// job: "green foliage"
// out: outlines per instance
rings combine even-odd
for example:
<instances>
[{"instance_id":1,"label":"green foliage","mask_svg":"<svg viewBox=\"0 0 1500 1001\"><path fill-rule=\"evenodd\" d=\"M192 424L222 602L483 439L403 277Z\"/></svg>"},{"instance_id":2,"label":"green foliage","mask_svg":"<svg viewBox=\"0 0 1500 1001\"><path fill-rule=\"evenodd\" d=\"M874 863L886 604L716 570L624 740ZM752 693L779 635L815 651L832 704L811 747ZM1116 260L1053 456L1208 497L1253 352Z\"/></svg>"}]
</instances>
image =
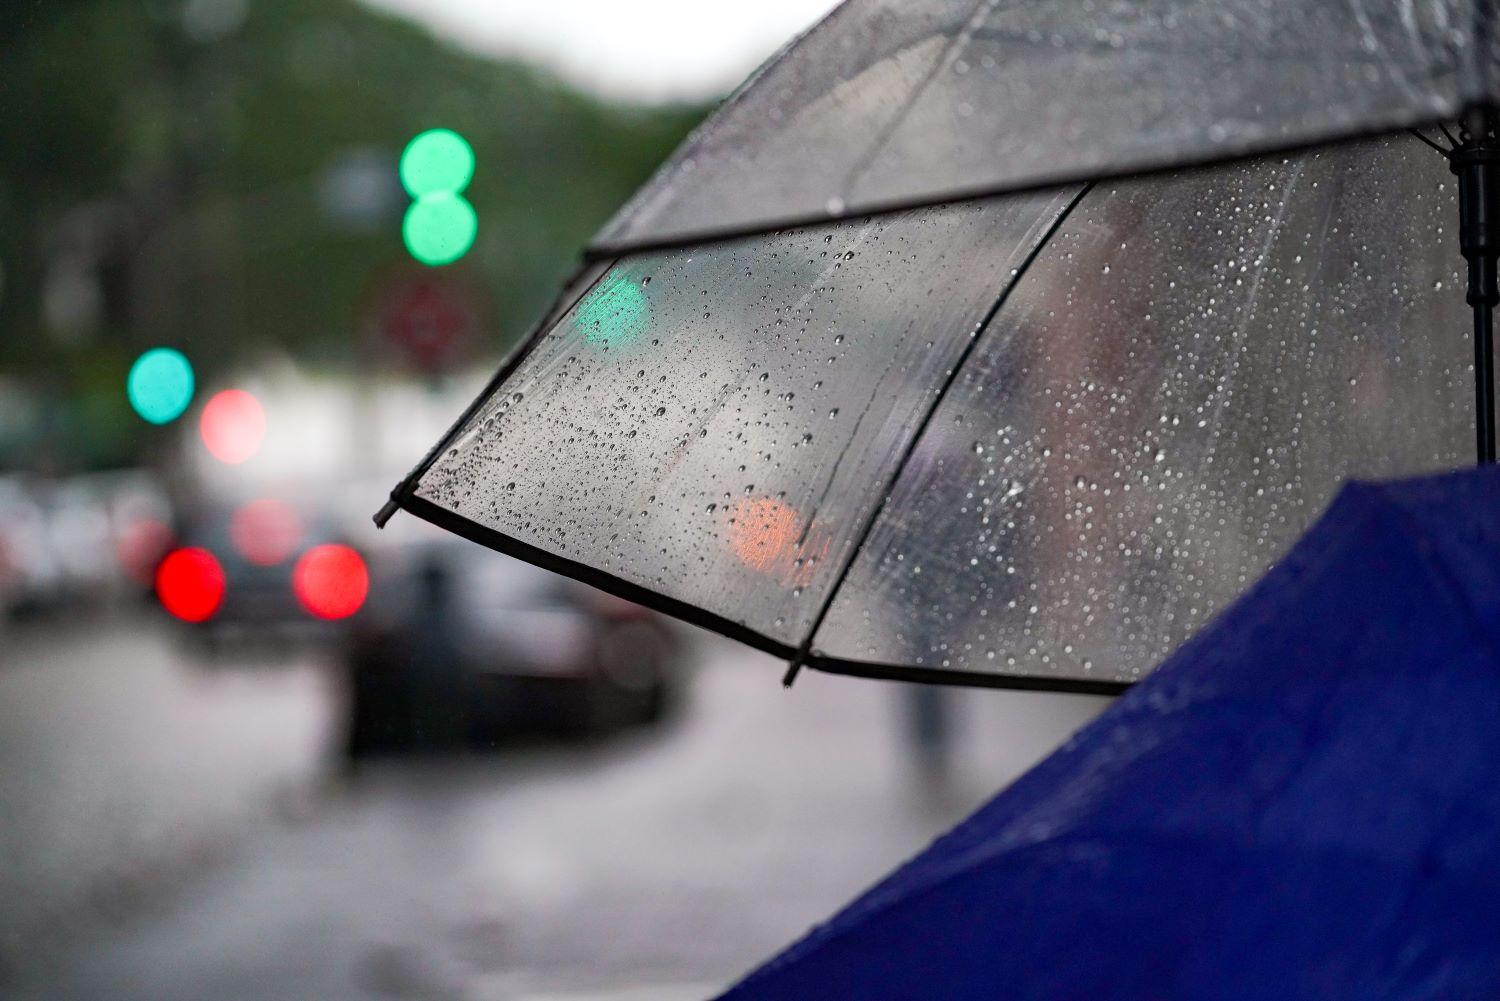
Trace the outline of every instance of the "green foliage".
<instances>
[{"instance_id":1,"label":"green foliage","mask_svg":"<svg viewBox=\"0 0 1500 1001\"><path fill-rule=\"evenodd\" d=\"M185 0L23 0L0 23L0 231L0 374L11 373L65 405L99 407L98 373L118 365L119 400L130 358L146 347L165 343L185 350L207 382L222 368L276 350L325 366L352 367L368 339L369 313L383 282L411 264L402 248L401 215L409 203L396 180L397 157L412 135L439 125L459 131L474 147L478 167L465 195L479 215L479 240L460 264L489 297L485 347L498 351L514 340L546 305L589 236L647 176L706 110L700 107L645 108L614 105L578 91L533 68L456 51L410 23L379 14L350 0L253 0L242 22L214 39L194 38L184 19ZM342 215L326 194L343 168L390 181L388 206ZM61 327L44 303L71 266L97 285L97 308Z\"/></svg>"}]
</instances>

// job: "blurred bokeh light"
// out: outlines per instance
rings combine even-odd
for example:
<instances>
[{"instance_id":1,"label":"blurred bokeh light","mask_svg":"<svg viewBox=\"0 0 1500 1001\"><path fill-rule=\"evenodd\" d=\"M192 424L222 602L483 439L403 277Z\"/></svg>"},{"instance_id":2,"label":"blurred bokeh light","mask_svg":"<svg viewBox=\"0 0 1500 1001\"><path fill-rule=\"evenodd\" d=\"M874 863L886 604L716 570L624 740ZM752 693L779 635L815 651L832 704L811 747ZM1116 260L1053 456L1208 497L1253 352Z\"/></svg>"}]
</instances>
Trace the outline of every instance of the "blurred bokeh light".
<instances>
[{"instance_id":1,"label":"blurred bokeh light","mask_svg":"<svg viewBox=\"0 0 1500 1001\"><path fill-rule=\"evenodd\" d=\"M346 618L357 612L363 604L368 593L369 581L367 569L361 556L347 545L325 544L310 549L298 560L293 570L293 589L302 606L311 614L321 619L334 620Z\"/></svg>"},{"instance_id":2,"label":"blurred bokeh light","mask_svg":"<svg viewBox=\"0 0 1500 1001\"><path fill-rule=\"evenodd\" d=\"M474 175L475 161L471 146L462 136L447 128L433 128L420 133L409 142L400 159L399 172L403 186L414 200L435 193L462 193Z\"/></svg>"},{"instance_id":3,"label":"blurred bokeh light","mask_svg":"<svg viewBox=\"0 0 1500 1001\"><path fill-rule=\"evenodd\" d=\"M170 348L158 347L143 352L133 364L128 374L126 388L131 406L141 418L153 424L166 424L181 416L191 402L195 387L193 368L187 358L180 352Z\"/></svg>"},{"instance_id":4,"label":"blurred bokeh light","mask_svg":"<svg viewBox=\"0 0 1500 1001\"><path fill-rule=\"evenodd\" d=\"M478 218L472 206L462 195L449 192L436 192L422 195L410 206L403 220L403 239L408 250L415 259L424 264L432 266L451 264L464 256L472 248L478 232Z\"/></svg>"},{"instance_id":5,"label":"blurred bokeh light","mask_svg":"<svg viewBox=\"0 0 1500 1001\"><path fill-rule=\"evenodd\" d=\"M245 390L231 389L218 392L206 404L200 418L200 431L203 442L211 454L222 462L233 465L246 462L260 450L266 436L266 415L258 399Z\"/></svg>"},{"instance_id":6,"label":"blurred bokeh light","mask_svg":"<svg viewBox=\"0 0 1500 1001\"><path fill-rule=\"evenodd\" d=\"M301 520L296 511L285 502L270 498L260 498L242 504L231 517L229 528L230 539L238 553L249 562L257 566L274 566L287 560L302 542L303 528Z\"/></svg>"},{"instance_id":7,"label":"blurred bokeh light","mask_svg":"<svg viewBox=\"0 0 1500 1001\"><path fill-rule=\"evenodd\" d=\"M162 606L172 615L186 622L204 622L214 615L222 603L226 589L224 572L218 560L207 549L188 547L174 550L163 559L156 572L155 589Z\"/></svg>"}]
</instances>

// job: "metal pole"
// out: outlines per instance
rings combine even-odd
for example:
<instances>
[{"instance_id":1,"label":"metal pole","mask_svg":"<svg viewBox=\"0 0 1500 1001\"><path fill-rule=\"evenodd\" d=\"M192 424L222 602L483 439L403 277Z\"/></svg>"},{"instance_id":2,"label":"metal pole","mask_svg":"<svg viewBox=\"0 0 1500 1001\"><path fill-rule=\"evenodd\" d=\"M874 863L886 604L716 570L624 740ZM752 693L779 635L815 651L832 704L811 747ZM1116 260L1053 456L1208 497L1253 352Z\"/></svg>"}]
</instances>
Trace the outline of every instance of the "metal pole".
<instances>
[{"instance_id":1,"label":"metal pole","mask_svg":"<svg viewBox=\"0 0 1500 1001\"><path fill-rule=\"evenodd\" d=\"M1493 313L1500 300L1500 282L1497 278L1497 261L1500 257L1500 143L1496 140L1493 116L1488 109L1479 109L1467 116L1462 126L1460 144L1450 153L1450 170L1458 177L1460 201L1460 248L1468 263L1467 303L1472 307L1474 322L1475 393L1476 413L1476 452L1479 465L1496 462L1496 431L1494 373Z\"/></svg>"}]
</instances>

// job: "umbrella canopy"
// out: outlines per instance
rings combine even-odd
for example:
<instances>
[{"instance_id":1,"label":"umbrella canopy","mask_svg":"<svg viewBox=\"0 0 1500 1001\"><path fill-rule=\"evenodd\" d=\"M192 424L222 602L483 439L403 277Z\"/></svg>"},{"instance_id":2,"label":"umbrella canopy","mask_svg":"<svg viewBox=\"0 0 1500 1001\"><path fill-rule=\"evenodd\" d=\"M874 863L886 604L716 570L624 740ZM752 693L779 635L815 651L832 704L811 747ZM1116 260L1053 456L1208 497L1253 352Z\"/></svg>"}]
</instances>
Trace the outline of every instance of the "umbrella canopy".
<instances>
[{"instance_id":1,"label":"umbrella canopy","mask_svg":"<svg viewBox=\"0 0 1500 1001\"><path fill-rule=\"evenodd\" d=\"M931 847L726 994L733 1001L818 998L1197 999L1488 998L1500 990L1500 793L1493 767L1500 750L1500 535L1493 514L1500 502L1500 475L1487 469L1391 485L1351 485L1288 557L1210 627L1058 751Z\"/></svg>"},{"instance_id":2,"label":"umbrella canopy","mask_svg":"<svg viewBox=\"0 0 1500 1001\"><path fill-rule=\"evenodd\" d=\"M1284 551L1348 475L1389 476L1456 467L1469 450L1468 321L1451 164L1409 132L1177 171L1038 188L1046 180L1159 167L1379 130L1451 114L1478 94L1483 4L1401 5L1390 11L1263 3L951 4L850 0L730 101L599 238L595 258L454 429L393 493L393 504L472 538L820 669L870 676L1113 692L1138 678ZM838 219L693 245L686 234L759 228L808 215L807 199L837 202ZM919 202L943 203L855 217L849 211ZM957 194L1019 187L1036 190L951 201Z\"/></svg>"}]
</instances>

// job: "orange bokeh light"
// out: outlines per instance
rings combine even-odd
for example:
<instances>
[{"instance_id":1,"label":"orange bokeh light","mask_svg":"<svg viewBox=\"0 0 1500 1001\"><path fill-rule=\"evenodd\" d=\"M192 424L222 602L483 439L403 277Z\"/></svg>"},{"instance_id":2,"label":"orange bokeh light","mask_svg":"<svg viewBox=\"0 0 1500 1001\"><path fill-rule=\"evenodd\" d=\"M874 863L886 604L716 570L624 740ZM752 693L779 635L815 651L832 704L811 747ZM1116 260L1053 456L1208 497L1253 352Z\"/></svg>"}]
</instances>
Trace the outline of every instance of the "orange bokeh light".
<instances>
[{"instance_id":1,"label":"orange bokeh light","mask_svg":"<svg viewBox=\"0 0 1500 1001\"><path fill-rule=\"evenodd\" d=\"M266 435L266 417L260 402L251 394L242 390L231 389L222 391L214 395L205 406L200 419L200 433L206 447L214 457L228 464L244 463L259 451Z\"/></svg>"},{"instance_id":2,"label":"orange bokeh light","mask_svg":"<svg viewBox=\"0 0 1500 1001\"><path fill-rule=\"evenodd\" d=\"M788 562L788 556L795 547L800 530L800 520L795 510L780 500L768 497L743 499L731 510L730 543L739 559L748 566L761 571L768 571Z\"/></svg>"},{"instance_id":3,"label":"orange bokeh light","mask_svg":"<svg viewBox=\"0 0 1500 1001\"><path fill-rule=\"evenodd\" d=\"M794 508L779 499L769 497L746 498L730 508L729 543L736 556L747 566L761 573L778 577L790 585L807 586L815 578L817 564L828 555L832 540L815 523L804 527L802 518Z\"/></svg>"}]
</instances>

